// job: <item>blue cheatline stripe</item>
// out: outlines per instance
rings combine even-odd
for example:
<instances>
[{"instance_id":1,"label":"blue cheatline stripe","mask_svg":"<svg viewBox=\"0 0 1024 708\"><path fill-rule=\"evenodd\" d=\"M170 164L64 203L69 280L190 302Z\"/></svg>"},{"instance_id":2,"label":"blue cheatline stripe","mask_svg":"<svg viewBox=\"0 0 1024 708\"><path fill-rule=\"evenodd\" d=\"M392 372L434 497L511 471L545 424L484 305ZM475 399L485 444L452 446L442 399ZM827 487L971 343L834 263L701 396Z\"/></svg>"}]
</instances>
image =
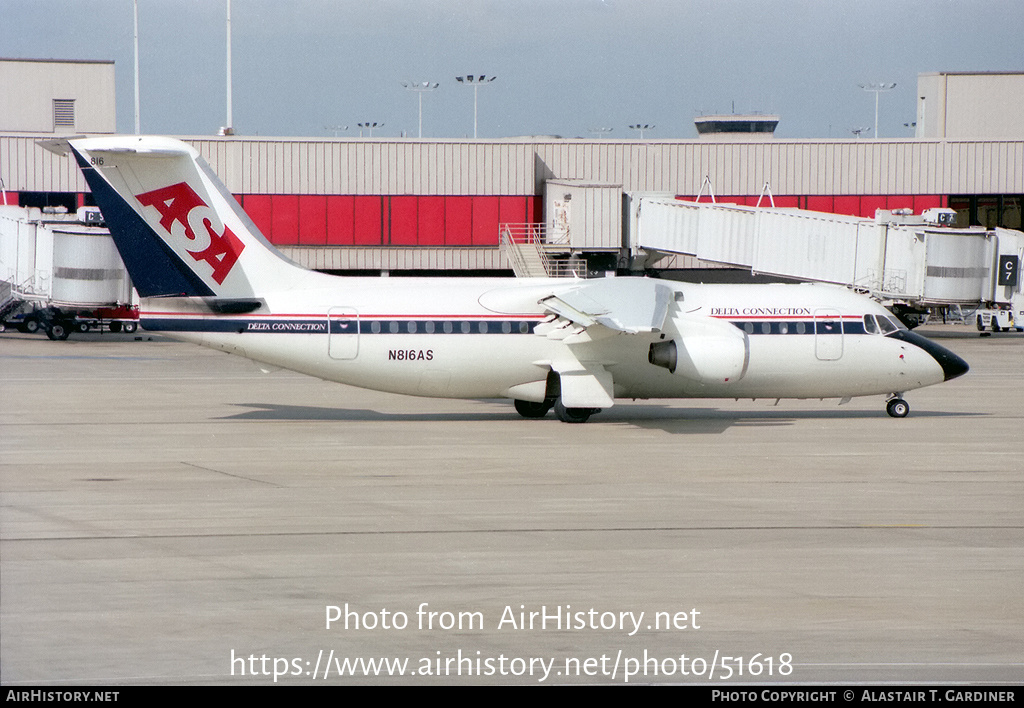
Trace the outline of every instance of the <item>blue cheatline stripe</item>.
<instances>
[{"instance_id":1,"label":"blue cheatline stripe","mask_svg":"<svg viewBox=\"0 0 1024 708\"><path fill-rule=\"evenodd\" d=\"M796 335L817 334L821 335L836 334L865 334L864 321L850 319L842 321L841 326L838 319L831 320L771 321L760 320L752 321L736 321L730 320L735 326L750 335L760 335L764 334L779 335Z\"/></svg>"},{"instance_id":2,"label":"blue cheatline stripe","mask_svg":"<svg viewBox=\"0 0 1024 708\"><path fill-rule=\"evenodd\" d=\"M331 334L354 334L358 325L358 334L532 334L538 321L516 320L429 319L428 320L330 317L329 325ZM327 334L328 330L328 318L277 319L258 319L211 317L202 318L174 317L144 317L140 321L142 326L149 331L185 332L236 332ZM866 334L863 320L843 320L841 327L837 320L820 321L730 321L738 328L750 335L795 335Z\"/></svg>"},{"instance_id":3,"label":"blue cheatline stripe","mask_svg":"<svg viewBox=\"0 0 1024 708\"><path fill-rule=\"evenodd\" d=\"M360 319L358 331L362 334L531 334L538 322L520 320L366 320ZM332 320L332 333L344 333L340 323Z\"/></svg>"},{"instance_id":4,"label":"blue cheatline stripe","mask_svg":"<svg viewBox=\"0 0 1024 708\"><path fill-rule=\"evenodd\" d=\"M340 318L332 317L329 324L331 334L355 334L357 324L359 334L531 334L538 323L534 321L518 320L457 320L435 319L426 320L368 319ZM143 316L140 320L142 327L150 331L183 332L287 333L324 334L328 333L328 318L280 319L267 319L223 318L219 317L197 318L176 317L168 318Z\"/></svg>"}]
</instances>

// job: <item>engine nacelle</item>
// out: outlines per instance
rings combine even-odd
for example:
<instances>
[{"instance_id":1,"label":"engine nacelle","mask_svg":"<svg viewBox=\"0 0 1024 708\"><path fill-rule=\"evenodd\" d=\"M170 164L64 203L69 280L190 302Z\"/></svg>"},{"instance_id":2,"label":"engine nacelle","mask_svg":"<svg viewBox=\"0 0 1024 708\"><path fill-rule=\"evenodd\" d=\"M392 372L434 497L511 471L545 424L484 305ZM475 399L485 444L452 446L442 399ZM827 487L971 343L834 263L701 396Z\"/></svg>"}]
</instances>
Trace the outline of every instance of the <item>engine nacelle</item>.
<instances>
[{"instance_id":1,"label":"engine nacelle","mask_svg":"<svg viewBox=\"0 0 1024 708\"><path fill-rule=\"evenodd\" d=\"M677 316L672 321L678 335L669 340L653 343L649 350L649 363L667 369L672 373L702 383L730 383L743 379L749 363L749 340L746 333L730 323L703 316Z\"/></svg>"}]
</instances>

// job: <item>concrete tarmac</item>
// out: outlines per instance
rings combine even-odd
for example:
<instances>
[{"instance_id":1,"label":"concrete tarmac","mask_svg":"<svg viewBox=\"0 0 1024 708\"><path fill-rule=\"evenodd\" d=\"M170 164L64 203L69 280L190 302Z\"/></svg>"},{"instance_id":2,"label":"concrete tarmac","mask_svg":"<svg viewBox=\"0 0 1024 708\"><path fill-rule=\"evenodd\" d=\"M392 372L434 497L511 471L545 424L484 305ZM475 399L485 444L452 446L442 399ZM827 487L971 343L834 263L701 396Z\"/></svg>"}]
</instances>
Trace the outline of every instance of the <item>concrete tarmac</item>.
<instances>
[{"instance_id":1,"label":"concrete tarmac","mask_svg":"<svg viewBox=\"0 0 1024 708\"><path fill-rule=\"evenodd\" d=\"M249 361L147 335L75 335L63 343L15 333L0 334L0 674L4 685L328 683L454 684L709 683L724 689L742 683L1020 683L1024 666L1024 335L979 336L972 329L952 327L922 328L972 364L966 377L908 394L910 418L891 420L880 397L838 401L626 401L580 425L521 419L508 402L418 399L363 391L282 371L263 374Z\"/></svg>"}]
</instances>

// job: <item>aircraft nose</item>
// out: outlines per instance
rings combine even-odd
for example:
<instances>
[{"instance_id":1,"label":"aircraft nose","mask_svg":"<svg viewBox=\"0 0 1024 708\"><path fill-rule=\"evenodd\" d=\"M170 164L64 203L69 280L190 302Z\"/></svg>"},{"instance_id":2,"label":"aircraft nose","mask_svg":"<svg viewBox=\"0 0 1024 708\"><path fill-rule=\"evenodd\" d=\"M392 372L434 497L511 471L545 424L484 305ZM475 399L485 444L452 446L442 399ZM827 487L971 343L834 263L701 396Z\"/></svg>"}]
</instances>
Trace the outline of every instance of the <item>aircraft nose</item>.
<instances>
[{"instance_id":1,"label":"aircraft nose","mask_svg":"<svg viewBox=\"0 0 1024 708\"><path fill-rule=\"evenodd\" d=\"M969 370L969 366L965 360L952 352L942 347L938 347L942 352L941 356L929 351L936 359L942 367L946 381L956 378L964 374Z\"/></svg>"},{"instance_id":2,"label":"aircraft nose","mask_svg":"<svg viewBox=\"0 0 1024 708\"><path fill-rule=\"evenodd\" d=\"M942 369L945 382L964 374L969 370L969 366L965 360L946 348L920 335L907 330L901 330L890 335L912 344L922 349L935 359Z\"/></svg>"}]
</instances>

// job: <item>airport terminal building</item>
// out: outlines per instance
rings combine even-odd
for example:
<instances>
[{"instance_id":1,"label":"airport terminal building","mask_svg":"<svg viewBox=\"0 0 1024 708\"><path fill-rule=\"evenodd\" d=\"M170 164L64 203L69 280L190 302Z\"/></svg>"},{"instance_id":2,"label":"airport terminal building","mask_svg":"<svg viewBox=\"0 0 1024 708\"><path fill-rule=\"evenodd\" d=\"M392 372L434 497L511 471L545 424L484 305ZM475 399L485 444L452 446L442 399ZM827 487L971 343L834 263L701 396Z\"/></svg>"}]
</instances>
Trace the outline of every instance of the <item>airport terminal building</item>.
<instances>
[{"instance_id":1,"label":"airport terminal building","mask_svg":"<svg viewBox=\"0 0 1024 708\"><path fill-rule=\"evenodd\" d=\"M199 150L265 236L295 261L310 268L349 273L508 272L511 267L501 247L502 230L531 229L558 235L546 245L558 258L585 258L592 270L628 269L629 201L637 195L652 194L786 207L870 217L879 209L953 208L959 224L1021 229L1024 177L1024 107L1009 105L1024 100L1024 74L979 74L921 74L918 135L911 139L857 140L778 140L769 134L706 134L691 140L636 140L525 138L495 140L388 138L183 137ZM0 172L4 203L28 206L63 205L71 208L92 203L75 162L44 150L36 141L65 134L114 132L112 110L106 124L75 122L63 94L42 97L53 111L40 110L29 116L0 116ZM660 264L668 268L696 265L681 256ZM84 69L107 71L102 63Z\"/></svg>"}]
</instances>

